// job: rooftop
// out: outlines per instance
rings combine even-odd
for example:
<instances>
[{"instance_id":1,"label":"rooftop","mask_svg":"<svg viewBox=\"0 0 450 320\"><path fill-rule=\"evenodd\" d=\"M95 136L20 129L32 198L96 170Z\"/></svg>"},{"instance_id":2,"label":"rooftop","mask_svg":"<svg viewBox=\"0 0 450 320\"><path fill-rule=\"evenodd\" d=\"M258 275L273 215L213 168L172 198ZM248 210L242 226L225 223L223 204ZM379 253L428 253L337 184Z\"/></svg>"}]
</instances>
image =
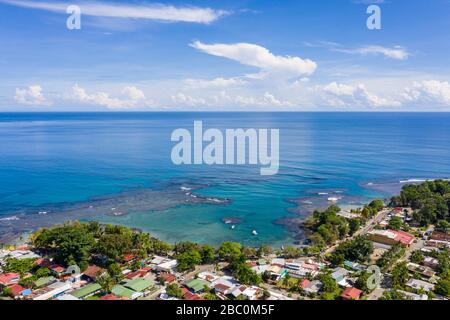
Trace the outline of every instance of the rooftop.
<instances>
[{"instance_id":1,"label":"rooftop","mask_svg":"<svg viewBox=\"0 0 450 320\"><path fill-rule=\"evenodd\" d=\"M407 232L394 230L373 230L368 233L370 234L379 236L399 242L405 245L409 245L413 242L415 237Z\"/></svg>"},{"instance_id":2,"label":"rooftop","mask_svg":"<svg viewBox=\"0 0 450 320\"><path fill-rule=\"evenodd\" d=\"M112 290L112 292L115 296L128 298L129 299L133 299L134 296L136 292L125 287L121 285L115 285Z\"/></svg>"},{"instance_id":3,"label":"rooftop","mask_svg":"<svg viewBox=\"0 0 450 320\"><path fill-rule=\"evenodd\" d=\"M71 293L74 297L78 298L82 298L96 293L97 292L101 290L101 286L100 285L96 283L91 283L93 284L89 284Z\"/></svg>"},{"instance_id":4,"label":"rooftop","mask_svg":"<svg viewBox=\"0 0 450 320\"><path fill-rule=\"evenodd\" d=\"M154 285L154 283L152 280L141 278L135 278L135 279L127 281L123 286L127 288L137 292L141 292L145 290Z\"/></svg>"},{"instance_id":5,"label":"rooftop","mask_svg":"<svg viewBox=\"0 0 450 320\"><path fill-rule=\"evenodd\" d=\"M358 300L362 294L363 293L362 291L358 289L353 287L348 287L350 288L346 288L341 295L341 296L343 299L352 300Z\"/></svg>"},{"instance_id":6,"label":"rooftop","mask_svg":"<svg viewBox=\"0 0 450 320\"><path fill-rule=\"evenodd\" d=\"M195 279L193 280L192 280L187 283L186 284L187 287L195 292L199 292L204 290L205 286L208 286L208 282L204 280L200 279Z\"/></svg>"}]
</instances>

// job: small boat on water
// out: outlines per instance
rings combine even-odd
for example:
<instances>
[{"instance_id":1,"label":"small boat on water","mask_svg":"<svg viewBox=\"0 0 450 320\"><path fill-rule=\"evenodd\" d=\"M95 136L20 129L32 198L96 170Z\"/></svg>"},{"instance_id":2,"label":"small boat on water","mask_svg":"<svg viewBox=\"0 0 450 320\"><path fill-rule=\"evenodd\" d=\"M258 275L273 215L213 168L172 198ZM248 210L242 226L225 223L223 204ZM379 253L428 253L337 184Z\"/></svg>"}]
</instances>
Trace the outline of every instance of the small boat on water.
<instances>
[{"instance_id":1,"label":"small boat on water","mask_svg":"<svg viewBox=\"0 0 450 320\"><path fill-rule=\"evenodd\" d=\"M235 229L235 225L232 225L231 228L233 231Z\"/></svg>"},{"instance_id":2,"label":"small boat on water","mask_svg":"<svg viewBox=\"0 0 450 320\"><path fill-rule=\"evenodd\" d=\"M252 233L254 236L257 236L258 234L256 230L253 230Z\"/></svg>"}]
</instances>

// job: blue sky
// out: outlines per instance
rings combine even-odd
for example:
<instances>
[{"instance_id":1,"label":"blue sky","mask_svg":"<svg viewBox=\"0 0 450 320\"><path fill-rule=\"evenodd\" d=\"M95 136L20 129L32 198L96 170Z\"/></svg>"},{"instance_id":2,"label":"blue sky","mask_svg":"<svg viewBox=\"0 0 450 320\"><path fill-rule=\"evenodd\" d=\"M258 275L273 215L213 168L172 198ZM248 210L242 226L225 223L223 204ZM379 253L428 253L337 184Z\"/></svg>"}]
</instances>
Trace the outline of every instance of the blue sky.
<instances>
[{"instance_id":1,"label":"blue sky","mask_svg":"<svg viewBox=\"0 0 450 320\"><path fill-rule=\"evenodd\" d=\"M183 1L121 1L107 2L0 0L0 111L41 111L222 110L375 111L450 111L450 0L376 0L335 0ZM81 9L81 30L67 30L65 7L76 3ZM370 30L366 27L367 7L374 2L381 8L382 30Z\"/></svg>"}]
</instances>

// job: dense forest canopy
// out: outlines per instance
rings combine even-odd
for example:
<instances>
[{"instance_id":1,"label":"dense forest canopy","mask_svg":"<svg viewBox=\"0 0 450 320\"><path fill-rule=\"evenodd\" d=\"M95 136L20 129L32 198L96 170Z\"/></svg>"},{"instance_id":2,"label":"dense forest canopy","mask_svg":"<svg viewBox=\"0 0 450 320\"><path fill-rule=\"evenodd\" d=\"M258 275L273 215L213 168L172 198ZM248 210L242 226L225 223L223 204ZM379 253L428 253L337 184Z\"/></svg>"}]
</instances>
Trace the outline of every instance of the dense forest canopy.
<instances>
[{"instance_id":1,"label":"dense forest canopy","mask_svg":"<svg viewBox=\"0 0 450 320\"><path fill-rule=\"evenodd\" d=\"M393 197L391 200L391 205L401 207L410 207L415 210L414 215L414 220L421 225L424 226L431 224L450 222L450 214L449 210L450 206L450 182L443 180L437 180L433 181L428 181L418 185L404 185L399 196Z\"/></svg>"}]
</instances>

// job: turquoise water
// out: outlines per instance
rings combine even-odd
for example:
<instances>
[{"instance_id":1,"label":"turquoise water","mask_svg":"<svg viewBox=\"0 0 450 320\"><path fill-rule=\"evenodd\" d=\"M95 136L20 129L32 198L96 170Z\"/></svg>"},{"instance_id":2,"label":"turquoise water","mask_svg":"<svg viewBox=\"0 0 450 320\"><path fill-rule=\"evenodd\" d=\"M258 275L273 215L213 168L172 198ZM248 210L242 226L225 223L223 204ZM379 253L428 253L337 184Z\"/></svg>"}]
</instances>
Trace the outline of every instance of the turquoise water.
<instances>
[{"instance_id":1,"label":"turquoise water","mask_svg":"<svg viewBox=\"0 0 450 320\"><path fill-rule=\"evenodd\" d=\"M95 219L141 228L171 242L190 240L215 244L226 240L239 241L249 244L265 243L277 245L295 242L297 225L284 219L308 216L308 207L327 205L326 199L332 194L341 198L339 205L357 205L375 197L387 197L392 191L382 186L396 184L401 180L445 178L450 177L450 114L440 113L159 113L116 113L54 114L0 114L0 220L20 213L33 214L51 206L54 215L65 216L64 206L88 202L97 197L106 195L113 197L123 191L149 189L162 191L151 202L166 204L162 210L135 211L119 217L96 213ZM170 160L171 132L177 128L192 128L194 120L202 120L206 128L280 128L280 171L277 176L261 177L257 166L174 166ZM204 187L194 192L207 197L227 198L233 200L230 205L185 204L164 191L169 186L189 186L199 184ZM14 228L26 219L0 221L0 227ZM240 218L234 230L222 220L227 217ZM252 230L257 230L258 236L252 236ZM306 201L305 207L296 205Z\"/></svg>"}]
</instances>

